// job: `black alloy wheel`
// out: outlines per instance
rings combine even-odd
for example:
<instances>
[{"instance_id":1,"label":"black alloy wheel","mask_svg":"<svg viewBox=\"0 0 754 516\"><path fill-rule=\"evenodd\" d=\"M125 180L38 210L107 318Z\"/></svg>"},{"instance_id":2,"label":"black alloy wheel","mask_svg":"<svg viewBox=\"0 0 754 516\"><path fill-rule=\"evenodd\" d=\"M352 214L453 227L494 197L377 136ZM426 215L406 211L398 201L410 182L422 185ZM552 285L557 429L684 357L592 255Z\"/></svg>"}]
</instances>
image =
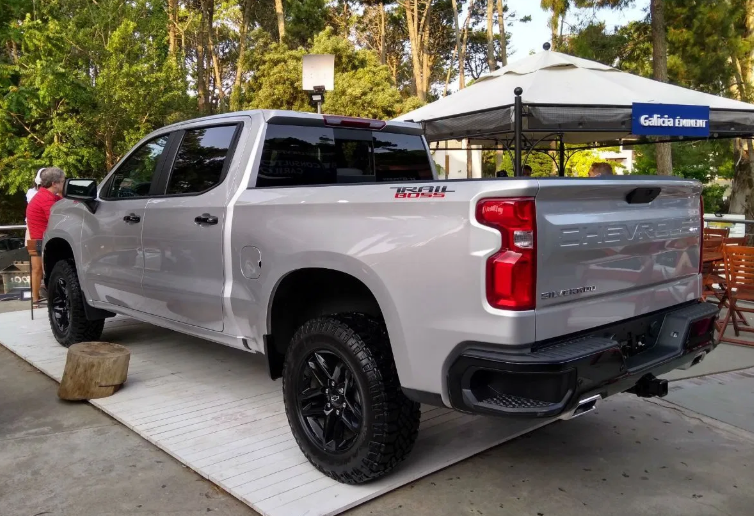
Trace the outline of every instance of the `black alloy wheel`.
<instances>
[{"instance_id":1,"label":"black alloy wheel","mask_svg":"<svg viewBox=\"0 0 754 516\"><path fill-rule=\"evenodd\" d=\"M50 297L48 301L51 306L51 312L52 316L51 321L56 327L61 334L67 333L70 326L71 310L71 302L68 290L68 285L64 277L58 277L56 282L51 288L49 292Z\"/></svg>"},{"instance_id":2,"label":"black alloy wheel","mask_svg":"<svg viewBox=\"0 0 754 516\"><path fill-rule=\"evenodd\" d=\"M294 437L304 455L321 472L343 483L360 484L384 476L400 464L409 454L417 437L420 417L420 405L406 397L401 388L384 322L369 315L358 313L342 313L314 318L304 323L295 334L287 347L283 375L283 390L286 413Z\"/></svg>"},{"instance_id":3,"label":"black alloy wheel","mask_svg":"<svg viewBox=\"0 0 754 516\"><path fill-rule=\"evenodd\" d=\"M84 294L81 290L74 262L70 260L60 260L55 263L49 275L48 286L48 318L52 332L57 342L66 347L79 342L95 341L100 338L104 327L104 320L89 320L86 315Z\"/></svg>"},{"instance_id":4,"label":"black alloy wheel","mask_svg":"<svg viewBox=\"0 0 754 516\"><path fill-rule=\"evenodd\" d=\"M344 360L335 353L324 349L320 349L312 353L301 363L298 376L298 414L310 440L318 445L321 450L328 453L340 453L348 451L355 443L363 424L362 407L363 396L355 381L353 373Z\"/></svg>"}]
</instances>

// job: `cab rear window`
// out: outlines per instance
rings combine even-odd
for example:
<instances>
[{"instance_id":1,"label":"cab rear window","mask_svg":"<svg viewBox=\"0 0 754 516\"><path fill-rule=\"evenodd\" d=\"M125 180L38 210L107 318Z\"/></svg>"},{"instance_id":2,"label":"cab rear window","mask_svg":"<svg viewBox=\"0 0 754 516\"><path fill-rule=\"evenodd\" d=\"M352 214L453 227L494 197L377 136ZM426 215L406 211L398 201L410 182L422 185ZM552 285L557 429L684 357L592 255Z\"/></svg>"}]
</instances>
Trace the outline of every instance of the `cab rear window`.
<instances>
[{"instance_id":1,"label":"cab rear window","mask_svg":"<svg viewBox=\"0 0 754 516\"><path fill-rule=\"evenodd\" d=\"M395 133L339 128L284 125L271 124L267 128L256 187L270 187L410 181L427 181L433 179L430 158L421 136Z\"/></svg>"}]
</instances>

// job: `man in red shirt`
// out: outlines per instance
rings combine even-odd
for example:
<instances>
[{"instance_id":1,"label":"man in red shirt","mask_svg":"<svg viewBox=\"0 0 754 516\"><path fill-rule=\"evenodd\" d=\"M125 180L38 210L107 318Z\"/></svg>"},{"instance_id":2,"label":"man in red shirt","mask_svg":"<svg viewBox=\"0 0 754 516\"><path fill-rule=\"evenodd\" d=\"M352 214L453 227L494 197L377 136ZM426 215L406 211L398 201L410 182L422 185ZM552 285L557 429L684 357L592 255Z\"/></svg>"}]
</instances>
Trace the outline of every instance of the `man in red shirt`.
<instances>
[{"instance_id":1,"label":"man in red shirt","mask_svg":"<svg viewBox=\"0 0 754 516\"><path fill-rule=\"evenodd\" d=\"M65 179L65 174L60 168L49 167L42 170L40 176L41 181L39 190L29 202L26 212L27 224L30 240L26 243L30 253L32 272L31 276L32 296L33 302L38 304L40 300L40 290L43 274L43 266L41 252L41 243L48 225L51 207L58 201L63 190Z\"/></svg>"}]
</instances>

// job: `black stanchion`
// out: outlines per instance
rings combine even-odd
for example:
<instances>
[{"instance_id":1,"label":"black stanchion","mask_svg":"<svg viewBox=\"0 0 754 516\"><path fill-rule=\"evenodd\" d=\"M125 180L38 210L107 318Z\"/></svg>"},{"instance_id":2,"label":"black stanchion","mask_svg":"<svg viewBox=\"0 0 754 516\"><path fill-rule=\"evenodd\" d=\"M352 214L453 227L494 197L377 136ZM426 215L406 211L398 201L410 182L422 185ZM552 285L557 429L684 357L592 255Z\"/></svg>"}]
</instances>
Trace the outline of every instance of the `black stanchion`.
<instances>
[{"instance_id":1,"label":"black stanchion","mask_svg":"<svg viewBox=\"0 0 754 516\"><path fill-rule=\"evenodd\" d=\"M515 141L514 164L514 176L519 178L522 174L522 157L521 153L522 141L522 117L523 113L521 96L523 92L522 87L516 87L514 90L515 97L514 108L514 135Z\"/></svg>"}]
</instances>

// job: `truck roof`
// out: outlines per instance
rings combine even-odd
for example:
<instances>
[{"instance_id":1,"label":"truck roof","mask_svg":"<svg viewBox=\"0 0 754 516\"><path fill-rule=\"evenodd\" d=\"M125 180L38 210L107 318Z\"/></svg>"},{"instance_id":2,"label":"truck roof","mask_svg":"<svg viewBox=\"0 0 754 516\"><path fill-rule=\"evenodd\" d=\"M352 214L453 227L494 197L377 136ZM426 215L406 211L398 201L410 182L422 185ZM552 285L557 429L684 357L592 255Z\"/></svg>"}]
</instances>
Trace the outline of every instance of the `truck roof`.
<instances>
[{"instance_id":1,"label":"truck roof","mask_svg":"<svg viewBox=\"0 0 754 516\"><path fill-rule=\"evenodd\" d=\"M160 128L160 130L181 128L183 125L206 121L219 121L225 118L235 117L245 115L261 114L265 121L268 122L275 118L282 119L286 119L289 123L294 119L301 119L303 124L308 125L324 121L324 116L341 116L285 110L259 109L230 112L206 116L183 121ZM421 125L417 123L391 120L392 121L385 121L385 128L397 129L412 133L420 133L422 129Z\"/></svg>"}]
</instances>

